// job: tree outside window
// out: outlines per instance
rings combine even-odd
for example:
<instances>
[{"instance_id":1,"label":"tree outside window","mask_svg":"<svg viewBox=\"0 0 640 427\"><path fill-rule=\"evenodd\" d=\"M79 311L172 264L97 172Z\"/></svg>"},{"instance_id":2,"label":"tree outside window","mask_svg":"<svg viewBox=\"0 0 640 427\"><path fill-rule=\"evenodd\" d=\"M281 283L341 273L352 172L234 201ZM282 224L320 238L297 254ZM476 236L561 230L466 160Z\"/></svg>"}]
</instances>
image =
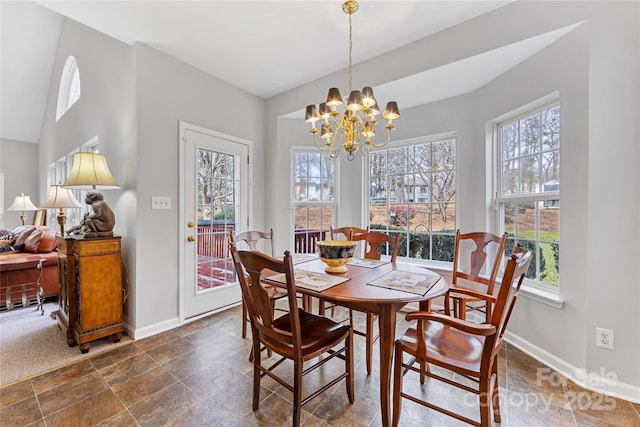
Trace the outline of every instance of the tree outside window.
<instances>
[{"instance_id":1,"label":"tree outside window","mask_svg":"<svg viewBox=\"0 0 640 427\"><path fill-rule=\"evenodd\" d=\"M314 151L298 150L293 153L293 181L294 243L295 253L308 253L315 252L315 242L325 239L330 227L334 225L336 199L335 195L336 181L336 175L335 160L327 154Z\"/></svg>"},{"instance_id":2,"label":"tree outside window","mask_svg":"<svg viewBox=\"0 0 640 427\"><path fill-rule=\"evenodd\" d=\"M543 284L557 287L559 283L559 227L560 205L559 179L560 169L560 106L555 104L541 108L504 122L498 125L498 143L499 187L497 203L502 229L510 236L505 255L509 254L516 243L520 243L525 250L531 250L535 258L527 274L527 278Z\"/></svg>"},{"instance_id":3,"label":"tree outside window","mask_svg":"<svg viewBox=\"0 0 640 427\"><path fill-rule=\"evenodd\" d=\"M392 235L401 233L401 244L397 255L412 258L452 262L456 224L456 174L455 170L456 158L456 139L447 139L376 151L370 155L369 166L370 195L369 202L369 228L373 230L382 230Z\"/></svg>"}]
</instances>

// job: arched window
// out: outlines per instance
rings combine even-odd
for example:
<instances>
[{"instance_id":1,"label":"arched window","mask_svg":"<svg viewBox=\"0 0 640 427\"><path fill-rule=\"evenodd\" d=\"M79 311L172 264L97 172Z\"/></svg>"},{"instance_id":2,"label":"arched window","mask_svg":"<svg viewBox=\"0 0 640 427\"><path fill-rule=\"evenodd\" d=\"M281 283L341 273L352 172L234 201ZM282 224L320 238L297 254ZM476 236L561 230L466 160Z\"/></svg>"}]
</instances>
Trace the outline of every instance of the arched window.
<instances>
[{"instance_id":1,"label":"arched window","mask_svg":"<svg viewBox=\"0 0 640 427\"><path fill-rule=\"evenodd\" d=\"M73 56L69 56L66 60L60 81L56 117L57 122L64 114L81 96L80 77L76 60Z\"/></svg>"}]
</instances>

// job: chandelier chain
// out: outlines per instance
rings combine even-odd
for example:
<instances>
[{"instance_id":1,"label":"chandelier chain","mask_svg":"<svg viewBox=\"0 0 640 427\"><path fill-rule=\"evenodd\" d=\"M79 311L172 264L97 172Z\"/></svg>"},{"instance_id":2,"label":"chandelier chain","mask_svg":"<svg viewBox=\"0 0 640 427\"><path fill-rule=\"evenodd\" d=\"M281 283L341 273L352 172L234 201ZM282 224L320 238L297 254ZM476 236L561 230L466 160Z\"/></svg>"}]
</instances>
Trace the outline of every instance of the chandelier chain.
<instances>
[{"instance_id":1,"label":"chandelier chain","mask_svg":"<svg viewBox=\"0 0 640 427\"><path fill-rule=\"evenodd\" d=\"M352 90L352 13L349 13L349 41L348 64L348 69L349 89L349 94Z\"/></svg>"}]
</instances>

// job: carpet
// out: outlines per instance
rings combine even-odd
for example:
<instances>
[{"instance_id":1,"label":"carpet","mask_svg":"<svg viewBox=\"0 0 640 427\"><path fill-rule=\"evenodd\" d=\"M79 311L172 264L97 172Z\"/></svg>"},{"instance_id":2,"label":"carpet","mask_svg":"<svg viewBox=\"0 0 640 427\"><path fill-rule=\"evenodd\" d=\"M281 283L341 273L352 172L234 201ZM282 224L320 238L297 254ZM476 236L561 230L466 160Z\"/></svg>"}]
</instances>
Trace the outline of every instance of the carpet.
<instances>
[{"instance_id":1,"label":"carpet","mask_svg":"<svg viewBox=\"0 0 640 427\"><path fill-rule=\"evenodd\" d=\"M39 311L35 311L33 306L0 313L0 387L41 374L115 348L132 343L132 339L124 335L119 343L112 343L110 336L92 342L89 352L85 354L81 353L78 346L72 347L67 346L65 333L58 327L57 319L52 318L50 314L58 309L57 303L49 303L44 304L45 314L41 315Z\"/></svg>"}]
</instances>

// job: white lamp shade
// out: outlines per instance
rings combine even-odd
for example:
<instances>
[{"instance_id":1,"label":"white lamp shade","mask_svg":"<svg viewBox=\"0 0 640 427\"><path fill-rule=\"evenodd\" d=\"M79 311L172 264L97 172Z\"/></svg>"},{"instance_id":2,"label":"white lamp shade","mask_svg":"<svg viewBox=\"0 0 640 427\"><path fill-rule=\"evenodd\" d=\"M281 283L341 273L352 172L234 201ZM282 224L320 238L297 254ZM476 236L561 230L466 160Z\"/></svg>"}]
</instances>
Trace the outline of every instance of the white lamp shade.
<instances>
[{"instance_id":1,"label":"white lamp shade","mask_svg":"<svg viewBox=\"0 0 640 427\"><path fill-rule=\"evenodd\" d=\"M49 187L49 192L46 199L40 206L41 209L48 208L82 208L83 206L73 195L71 191L62 187L62 185L53 185Z\"/></svg>"},{"instance_id":2,"label":"white lamp shade","mask_svg":"<svg viewBox=\"0 0 640 427\"><path fill-rule=\"evenodd\" d=\"M22 192L21 196L16 196L16 197L12 205L7 209L10 211L33 211L39 209L31 202L30 196L25 196Z\"/></svg>"},{"instance_id":3,"label":"white lamp shade","mask_svg":"<svg viewBox=\"0 0 640 427\"><path fill-rule=\"evenodd\" d=\"M116 182L111 174L107 164L106 157L101 154L85 152L74 153L74 160L71 172L63 187L71 187L81 189L117 189L121 188Z\"/></svg>"}]
</instances>

